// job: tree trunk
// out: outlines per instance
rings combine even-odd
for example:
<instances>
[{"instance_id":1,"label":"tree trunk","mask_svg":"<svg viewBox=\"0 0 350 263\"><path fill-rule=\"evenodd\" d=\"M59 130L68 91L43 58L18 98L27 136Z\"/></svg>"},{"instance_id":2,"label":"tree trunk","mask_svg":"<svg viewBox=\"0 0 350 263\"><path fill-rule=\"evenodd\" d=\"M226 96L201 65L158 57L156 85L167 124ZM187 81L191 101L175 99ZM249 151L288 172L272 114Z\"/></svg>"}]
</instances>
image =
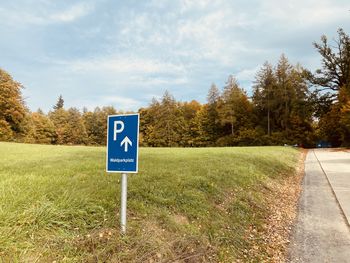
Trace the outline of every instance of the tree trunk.
<instances>
[{"instance_id":1,"label":"tree trunk","mask_svg":"<svg viewBox=\"0 0 350 263\"><path fill-rule=\"evenodd\" d=\"M270 128L270 110L268 107L268 128L267 126L268 131L268 135L269 137L271 133Z\"/></svg>"}]
</instances>

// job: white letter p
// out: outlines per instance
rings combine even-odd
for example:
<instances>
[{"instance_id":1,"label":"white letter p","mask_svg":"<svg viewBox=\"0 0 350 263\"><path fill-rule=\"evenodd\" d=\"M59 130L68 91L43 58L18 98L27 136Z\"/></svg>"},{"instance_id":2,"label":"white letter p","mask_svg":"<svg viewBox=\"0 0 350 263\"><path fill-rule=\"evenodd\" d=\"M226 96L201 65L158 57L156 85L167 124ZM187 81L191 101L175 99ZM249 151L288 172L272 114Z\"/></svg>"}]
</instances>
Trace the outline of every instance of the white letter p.
<instances>
[{"instance_id":1,"label":"white letter p","mask_svg":"<svg viewBox=\"0 0 350 263\"><path fill-rule=\"evenodd\" d=\"M118 121L120 120L114 122L114 136L113 140L116 141L117 139L117 134L122 132L124 129L124 122L122 121ZM120 126L119 130L118 128L118 123Z\"/></svg>"}]
</instances>

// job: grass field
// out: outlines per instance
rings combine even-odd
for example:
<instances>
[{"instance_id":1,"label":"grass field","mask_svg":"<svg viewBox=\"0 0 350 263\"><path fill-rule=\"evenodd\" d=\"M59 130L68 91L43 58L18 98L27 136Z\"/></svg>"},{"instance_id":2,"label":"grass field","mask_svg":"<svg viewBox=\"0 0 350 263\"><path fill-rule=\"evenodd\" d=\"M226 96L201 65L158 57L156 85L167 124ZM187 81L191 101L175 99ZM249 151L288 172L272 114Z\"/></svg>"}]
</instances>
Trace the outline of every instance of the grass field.
<instances>
[{"instance_id":1,"label":"grass field","mask_svg":"<svg viewBox=\"0 0 350 263\"><path fill-rule=\"evenodd\" d=\"M32 145L26 144L0 143L0 261L9 262L150 262L232 262L238 259L245 261L258 262L267 257L267 252L259 235L269 213L266 195L269 191L268 182L281 180L285 177L293 176L300 152L288 147L206 148L141 148L139 162L139 174L129 176L128 187L128 223L126 236L120 236L119 231L120 175L105 173L105 148L98 147ZM247 252L254 246L259 254L251 255Z\"/></svg>"}]
</instances>

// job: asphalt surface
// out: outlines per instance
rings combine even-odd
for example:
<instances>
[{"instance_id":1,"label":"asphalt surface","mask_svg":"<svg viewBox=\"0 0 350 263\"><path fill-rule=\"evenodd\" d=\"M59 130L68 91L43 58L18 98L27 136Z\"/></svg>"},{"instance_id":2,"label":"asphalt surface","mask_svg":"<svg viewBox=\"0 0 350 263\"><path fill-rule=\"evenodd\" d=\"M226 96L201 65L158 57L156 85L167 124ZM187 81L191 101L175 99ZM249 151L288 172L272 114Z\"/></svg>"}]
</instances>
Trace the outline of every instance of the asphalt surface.
<instances>
[{"instance_id":1,"label":"asphalt surface","mask_svg":"<svg viewBox=\"0 0 350 263\"><path fill-rule=\"evenodd\" d=\"M339 151L328 149L315 149L308 152L305 163L305 175L303 183L303 188L299 203L297 220L292 233L289 255L289 262L350 262L350 229L349 225L350 219L350 152Z\"/></svg>"}]
</instances>

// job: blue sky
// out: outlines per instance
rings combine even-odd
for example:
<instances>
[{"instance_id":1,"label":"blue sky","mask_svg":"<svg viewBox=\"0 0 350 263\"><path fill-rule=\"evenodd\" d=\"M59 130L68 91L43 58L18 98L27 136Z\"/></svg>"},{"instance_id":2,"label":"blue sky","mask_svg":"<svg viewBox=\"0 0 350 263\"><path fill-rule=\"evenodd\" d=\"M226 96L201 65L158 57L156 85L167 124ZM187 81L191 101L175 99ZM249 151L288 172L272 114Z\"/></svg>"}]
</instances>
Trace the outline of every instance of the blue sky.
<instances>
[{"instance_id":1,"label":"blue sky","mask_svg":"<svg viewBox=\"0 0 350 263\"><path fill-rule=\"evenodd\" d=\"M6 70L25 87L23 93L28 107L35 112L39 107L48 112L57 100L58 96L62 93L66 107L90 108L112 105L119 110L136 110L140 107L148 105L153 97L160 98L166 89L179 100L184 101L195 99L204 103L210 84L215 83L221 89L230 74L235 75L241 86L250 92L252 82L257 71L265 61L276 62L283 52L293 64L299 62L312 71L320 66L320 58L312 45L312 41L318 41L323 33L331 39L337 36L336 31L341 26L349 35L350 27L350 0L288 0L284 1L272 0L196 0L133 1L99 0L71 1L65 0L13 0L0 2L0 67Z\"/></svg>"}]
</instances>

